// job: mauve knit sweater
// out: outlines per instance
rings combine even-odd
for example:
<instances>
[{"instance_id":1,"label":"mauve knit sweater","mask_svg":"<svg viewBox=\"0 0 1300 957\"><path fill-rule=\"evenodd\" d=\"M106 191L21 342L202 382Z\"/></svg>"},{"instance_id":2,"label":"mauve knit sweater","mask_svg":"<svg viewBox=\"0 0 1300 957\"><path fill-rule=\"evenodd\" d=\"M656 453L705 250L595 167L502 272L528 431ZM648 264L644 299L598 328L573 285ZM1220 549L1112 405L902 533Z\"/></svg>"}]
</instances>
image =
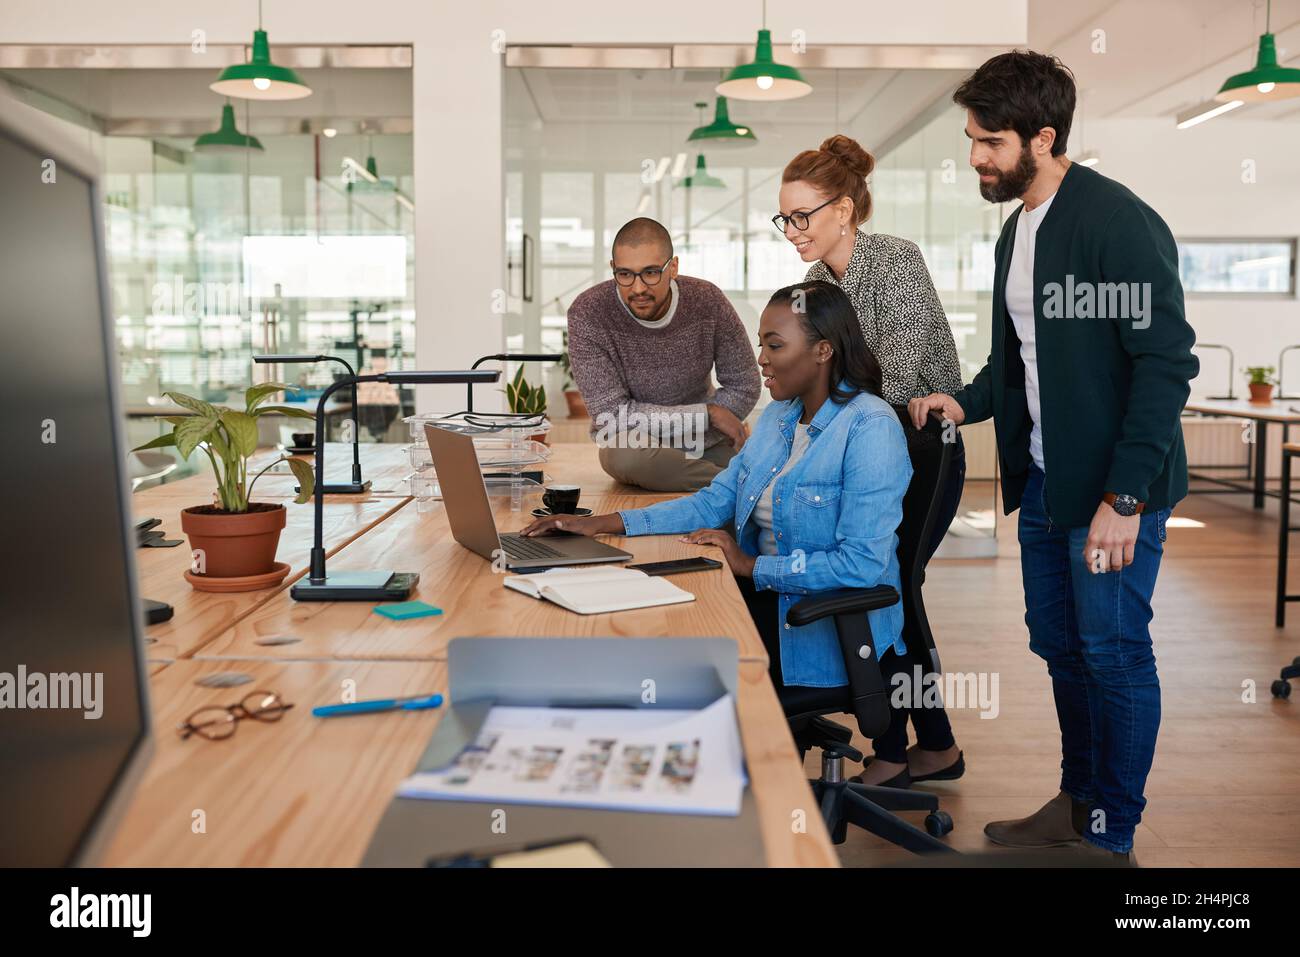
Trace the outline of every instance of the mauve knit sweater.
<instances>
[{"instance_id":1,"label":"mauve knit sweater","mask_svg":"<svg viewBox=\"0 0 1300 957\"><path fill-rule=\"evenodd\" d=\"M581 293L568 309L568 343L573 378L591 414L593 436L600 430L603 415L617 422L621 406L625 417L635 412L700 414L707 421L707 403L722 405L742 420L753 410L762 387L754 348L739 316L719 288L704 280L678 275L678 305L667 327L652 329L640 325L622 303L612 278ZM710 426L703 443L708 449L726 437ZM714 389L710 375L716 371L718 387Z\"/></svg>"}]
</instances>

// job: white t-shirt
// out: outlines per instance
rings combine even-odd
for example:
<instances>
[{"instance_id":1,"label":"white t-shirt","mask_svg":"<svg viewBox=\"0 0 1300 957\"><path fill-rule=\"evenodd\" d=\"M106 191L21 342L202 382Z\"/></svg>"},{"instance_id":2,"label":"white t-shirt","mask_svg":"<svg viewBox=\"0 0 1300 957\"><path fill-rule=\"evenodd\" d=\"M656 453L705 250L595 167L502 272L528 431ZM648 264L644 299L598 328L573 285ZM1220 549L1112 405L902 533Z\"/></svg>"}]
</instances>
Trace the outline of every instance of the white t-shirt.
<instances>
[{"instance_id":1,"label":"white t-shirt","mask_svg":"<svg viewBox=\"0 0 1300 957\"><path fill-rule=\"evenodd\" d=\"M775 536L772 530L773 513L772 500L774 487L778 479L791 470L806 451L809 445L808 424L796 423L790 456L782 469L767 485L755 505L752 515L753 519L759 527L759 536L758 543L760 554L767 555L775 555L779 554Z\"/></svg>"},{"instance_id":2,"label":"white t-shirt","mask_svg":"<svg viewBox=\"0 0 1300 957\"><path fill-rule=\"evenodd\" d=\"M648 329L660 329L666 327L673 319L679 300L679 289L675 280L670 280L671 299L669 307L664 316L657 320L650 321L641 319L634 314L620 295L618 297L620 303L628 314L642 326Z\"/></svg>"},{"instance_id":3,"label":"white t-shirt","mask_svg":"<svg viewBox=\"0 0 1300 957\"><path fill-rule=\"evenodd\" d=\"M1027 405L1033 424L1030 439L1030 453L1035 466L1045 471L1042 446L1041 411L1036 350L1033 274L1036 234L1054 198L1054 194L1031 211L1022 209L1018 219L1004 296L1007 309L1021 343L1020 354L1025 367L1025 382Z\"/></svg>"}]
</instances>

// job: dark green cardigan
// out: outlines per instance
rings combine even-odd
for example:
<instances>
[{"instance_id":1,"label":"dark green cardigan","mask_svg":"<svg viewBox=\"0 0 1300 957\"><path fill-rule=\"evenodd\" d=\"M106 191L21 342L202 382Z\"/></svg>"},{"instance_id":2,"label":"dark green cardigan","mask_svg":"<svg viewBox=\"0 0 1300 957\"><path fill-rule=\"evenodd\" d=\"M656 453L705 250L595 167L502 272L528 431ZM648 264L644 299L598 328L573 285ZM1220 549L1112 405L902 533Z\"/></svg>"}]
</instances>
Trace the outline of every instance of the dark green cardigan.
<instances>
[{"instance_id":1,"label":"dark green cardigan","mask_svg":"<svg viewBox=\"0 0 1300 957\"><path fill-rule=\"evenodd\" d=\"M1052 521L1066 527L1088 526L1106 491L1134 495L1151 509L1171 507L1186 495L1189 478L1179 417L1200 364L1191 351L1196 337L1185 316L1175 240L1163 220L1127 188L1086 167L1071 164L1036 234L1034 270L1035 330L1047 508ZM1032 423L1028 412L1019 339L1005 307L1005 290L1020 209L1006 221L996 246L991 351L988 362L971 383L954 395L969 423L994 418L999 453L1004 510L1008 514L1019 507L1031 460L1028 446ZM1124 291L1132 295L1124 311Z\"/></svg>"}]
</instances>

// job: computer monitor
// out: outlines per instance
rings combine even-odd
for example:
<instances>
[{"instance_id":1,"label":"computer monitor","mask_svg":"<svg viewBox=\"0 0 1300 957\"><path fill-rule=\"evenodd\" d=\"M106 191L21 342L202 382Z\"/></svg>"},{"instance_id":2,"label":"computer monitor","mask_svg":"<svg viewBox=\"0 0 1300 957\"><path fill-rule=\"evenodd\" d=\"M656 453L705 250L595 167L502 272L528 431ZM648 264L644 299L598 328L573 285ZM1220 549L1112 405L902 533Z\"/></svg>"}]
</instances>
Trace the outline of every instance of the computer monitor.
<instances>
[{"instance_id":1,"label":"computer monitor","mask_svg":"<svg viewBox=\"0 0 1300 957\"><path fill-rule=\"evenodd\" d=\"M5 523L0 559L0 866L41 866L94 863L152 748L141 618L137 595L116 350L107 284L101 203L90 161L58 136L49 118L0 94L0 421L4 423L0 455Z\"/></svg>"}]
</instances>

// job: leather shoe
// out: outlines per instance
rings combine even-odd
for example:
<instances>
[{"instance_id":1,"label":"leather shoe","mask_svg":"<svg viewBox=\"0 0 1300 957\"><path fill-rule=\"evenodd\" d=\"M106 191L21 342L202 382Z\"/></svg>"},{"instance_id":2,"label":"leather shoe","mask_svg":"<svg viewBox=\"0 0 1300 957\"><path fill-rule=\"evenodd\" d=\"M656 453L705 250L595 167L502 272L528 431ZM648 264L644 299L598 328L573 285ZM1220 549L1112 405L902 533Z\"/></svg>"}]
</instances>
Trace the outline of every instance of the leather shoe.
<instances>
[{"instance_id":1,"label":"leather shoe","mask_svg":"<svg viewBox=\"0 0 1300 957\"><path fill-rule=\"evenodd\" d=\"M984 833L994 844L1019 848L1041 848L1073 845L1082 842L1082 832L1087 820L1088 804L1076 801L1064 792L1061 792L1033 814L1021 819L991 822L985 826Z\"/></svg>"}]
</instances>

